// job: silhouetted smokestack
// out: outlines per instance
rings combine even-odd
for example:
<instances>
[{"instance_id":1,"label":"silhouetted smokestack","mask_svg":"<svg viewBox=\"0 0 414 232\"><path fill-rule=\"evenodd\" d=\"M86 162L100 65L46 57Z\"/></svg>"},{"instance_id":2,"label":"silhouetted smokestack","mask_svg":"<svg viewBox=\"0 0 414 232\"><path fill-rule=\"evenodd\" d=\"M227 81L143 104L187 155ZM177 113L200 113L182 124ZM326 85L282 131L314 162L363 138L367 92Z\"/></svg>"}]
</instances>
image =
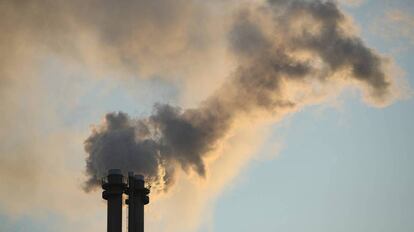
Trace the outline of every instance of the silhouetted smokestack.
<instances>
[{"instance_id":1,"label":"silhouetted smokestack","mask_svg":"<svg viewBox=\"0 0 414 232\"><path fill-rule=\"evenodd\" d=\"M148 195L150 191L149 189L145 188L144 176L140 175L136 175L135 176L133 172L129 172L128 183L128 187L125 193L128 195L128 199L126 200L126 204L128 204L128 232L144 232L144 205L149 204L149 199Z\"/></svg>"},{"instance_id":2,"label":"silhouetted smokestack","mask_svg":"<svg viewBox=\"0 0 414 232\"><path fill-rule=\"evenodd\" d=\"M122 195L126 187L126 185L123 180L123 176L120 169L112 169L108 171L108 175L106 179L103 179L102 184L103 191L102 196L107 202L108 207L107 210L107 232L122 232Z\"/></svg>"}]
</instances>

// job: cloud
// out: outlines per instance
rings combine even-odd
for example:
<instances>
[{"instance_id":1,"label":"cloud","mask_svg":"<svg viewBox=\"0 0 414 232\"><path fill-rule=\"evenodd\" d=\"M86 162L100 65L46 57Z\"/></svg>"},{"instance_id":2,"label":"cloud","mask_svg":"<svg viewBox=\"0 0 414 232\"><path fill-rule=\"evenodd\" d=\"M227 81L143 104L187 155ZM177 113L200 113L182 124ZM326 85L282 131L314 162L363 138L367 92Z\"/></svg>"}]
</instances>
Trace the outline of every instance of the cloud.
<instances>
[{"instance_id":1,"label":"cloud","mask_svg":"<svg viewBox=\"0 0 414 232\"><path fill-rule=\"evenodd\" d=\"M314 93L300 91L300 98L296 97L299 93L294 90L293 86L299 85L312 90L312 83L319 83L324 89L325 83L333 81L356 82L367 94L367 99L373 104L387 104L393 98L392 79L385 72L384 59L365 45L362 40L346 31L342 25L347 23L346 18L333 2L309 2L302 1L282 2L274 0L269 2L265 9L258 10L244 9L235 17L228 36L230 48L239 65L236 70L221 87L197 107L184 110L165 104L156 105L153 114L147 119L131 119L124 112L106 114L104 123L95 129L85 143L85 149L89 156L87 162L87 172L90 180L86 183L87 189L99 187L99 181L108 169L119 168L126 173L130 170L145 174L152 185L166 191L175 180L175 174L179 168L187 172L192 171L203 177L207 174L204 161L208 155L233 127L233 122L241 117L247 117L258 112L273 113L274 119L279 119L289 112L293 112L307 104L316 103ZM309 30L306 24L310 21L321 27ZM302 57L297 53L309 53L311 57ZM315 59L321 62L317 65L311 63Z\"/></svg>"}]
</instances>

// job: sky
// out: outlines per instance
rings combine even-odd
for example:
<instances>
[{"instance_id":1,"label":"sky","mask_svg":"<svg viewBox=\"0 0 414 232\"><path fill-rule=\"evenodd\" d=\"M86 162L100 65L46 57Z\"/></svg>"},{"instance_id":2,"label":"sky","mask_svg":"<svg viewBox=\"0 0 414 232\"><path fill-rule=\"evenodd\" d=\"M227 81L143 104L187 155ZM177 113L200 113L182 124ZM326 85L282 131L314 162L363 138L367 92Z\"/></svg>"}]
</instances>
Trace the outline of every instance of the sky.
<instances>
[{"instance_id":1,"label":"sky","mask_svg":"<svg viewBox=\"0 0 414 232\"><path fill-rule=\"evenodd\" d=\"M3 35L0 39L1 111L0 188L0 231L104 231L106 223L106 206L99 189L85 193L84 184L91 177L84 164L90 153L84 148L85 140L93 134L93 129L109 134L104 117L109 112L125 112L132 118L144 119L157 114L152 107L156 102L207 113L213 104L204 99L227 99L225 106L230 107L233 120L224 134L215 141L218 145L201 156L206 169L206 176L202 178L192 162L185 170L185 164L173 165L175 182L163 193L153 193L146 211L146 231L216 232L225 231L359 231L412 231L414 227L411 217L414 213L414 174L412 170L414 127L414 102L411 96L414 70L412 56L414 49L414 3L408 0L390 1L361 0L357 1L341 1L336 5L347 18L344 31L361 39L366 47L385 57L383 62L392 68L384 77L396 84L387 96L372 92L373 80L361 83L346 77L353 74L330 71L328 75L338 75L339 82L322 83L318 95L307 90L315 86L301 85L287 78L286 88L276 89L284 93L272 97L297 100L298 107L288 108L277 105L277 114L248 101L253 96L238 92L238 73L236 67L267 67L259 65L251 57L267 58L284 69L284 63L274 57L261 50L261 40L271 38L281 43L297 61L308 57L289 50L290 41L277 30L273 30L260 8L262 1L236 1L207 3L178 1L155 1L151 4L143 1L126 1L126 8L108 0L100 11L93 11L94 1L66 5L62 2L45 1L39 4L29 1L21 6L5 1L0 5ZM255 36L248 17L258 21L265 39ZM248 115L239 112L239 104L230 100L235 97L242 100ZM228 32L234 19L236 23L230 38ZM322 47L312 59L325 54ZM285 5L279 1L272 2L282 9ZM305 101L296 95L306 94ZM244 73L255 72L250 68Z\"/></svg>"}]
</instances>

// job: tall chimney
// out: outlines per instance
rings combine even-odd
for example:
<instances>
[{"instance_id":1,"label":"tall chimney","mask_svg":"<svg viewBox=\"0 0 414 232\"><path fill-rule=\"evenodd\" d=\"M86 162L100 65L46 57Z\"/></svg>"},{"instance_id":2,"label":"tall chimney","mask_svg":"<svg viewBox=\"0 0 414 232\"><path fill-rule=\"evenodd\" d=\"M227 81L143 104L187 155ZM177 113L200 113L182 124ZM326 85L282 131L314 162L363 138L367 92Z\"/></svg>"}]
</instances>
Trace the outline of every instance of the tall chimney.
<instances>
[{"instance_id":1,"label":"tall chimney","mask_svg":"<svg viewBox=\"0 0 414 232\"><path fill-rule=\"evenodd\" d=\"M102 187L104 190L102 194L103 199L107 200L107 232L122 232L122 195L125 190L126 186L123 180L123 176L120 169L112 169L108 171L108 175L106 179L103 179L102 183Z\"/></svg>"},{"instance_id":2,"label":"tall chimney","mask_svg":"<svg viewBox=\"0 0 414 232\"><path fill-rule=\"evenodd\" d=\"M130 171L128 179L128 188L125 193L128 195L128 199L126 200L126 204L128 204L128 232L144 232L144 205L149 204L149 199L148 195L150 191L149 189L145 188L145 183L143 175L135 175Z\"/></svg>"}]
</instances>

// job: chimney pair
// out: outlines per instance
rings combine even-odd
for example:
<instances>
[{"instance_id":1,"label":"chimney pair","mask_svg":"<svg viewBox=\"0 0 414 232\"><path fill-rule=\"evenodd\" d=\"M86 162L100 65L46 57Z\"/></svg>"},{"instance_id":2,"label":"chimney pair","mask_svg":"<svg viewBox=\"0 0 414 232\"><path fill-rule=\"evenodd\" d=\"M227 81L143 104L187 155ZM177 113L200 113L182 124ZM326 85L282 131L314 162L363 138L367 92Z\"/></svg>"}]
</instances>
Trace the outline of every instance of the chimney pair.
<instances>
[{"instance_id":1,"label":"chimney pair","mask_svg":"<svg viewBox=\"0 0 414 232\"><path fill-rule=\"evenodd\" d=\"M141 175L136 175L132 172L128 172L128 181L125 181L120 169L112 169L108 171L108 176L102 180L102 186L103 190L102 196L107 202L107 232L122 232L122 196L124 193L129 196L125 203L128 205L128 232L144 232L144 205L149 204L149 199L148 195L150 191L145 185L144 177Z\"/></svg>"}]
</instances>

